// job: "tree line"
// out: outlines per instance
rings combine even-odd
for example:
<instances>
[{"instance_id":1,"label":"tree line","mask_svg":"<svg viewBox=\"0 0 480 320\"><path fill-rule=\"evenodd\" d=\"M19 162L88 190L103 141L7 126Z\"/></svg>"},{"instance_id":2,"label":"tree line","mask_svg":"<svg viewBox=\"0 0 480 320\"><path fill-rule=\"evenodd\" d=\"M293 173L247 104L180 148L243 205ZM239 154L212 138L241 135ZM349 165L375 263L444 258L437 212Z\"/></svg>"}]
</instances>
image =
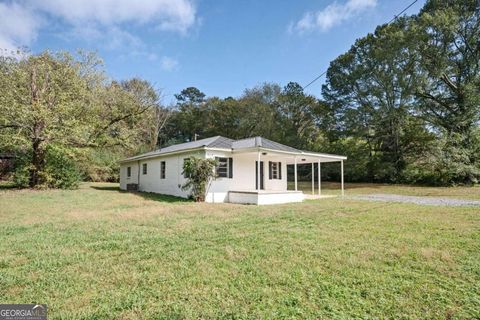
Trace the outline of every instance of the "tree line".
<instances>
[{"instance_id":1,"label":"tree line","mask_svg":"<svg viewBox=\"0 0 480 320\"><path fill-rule=\"evenodd\" d=\"M175 95L176 103L167 107L161 104L161 93L146 81L137 78L118 82L110 79L105 73L97 56L91 54L45 53L22 57L3 57L0 61L0 108L0 150L14 152L19 157L15 178L19 184L34 186L62 186L66 181L91 180L116 180L118 175L118 159L127 156L180 142L217 135L238 139L259 135L297 148L347 155L346 181L421 183L440 185L477 183L480 176L480 11L478 1L429 0L418 14L399 18L392 23L378 26L374 32L356 41L349 50L330 63L319 97L307 94L297 82L285 84L265 83L246 90L240 97L208 97L196 87L187 88Z\"/></svg>"}]
</instances>

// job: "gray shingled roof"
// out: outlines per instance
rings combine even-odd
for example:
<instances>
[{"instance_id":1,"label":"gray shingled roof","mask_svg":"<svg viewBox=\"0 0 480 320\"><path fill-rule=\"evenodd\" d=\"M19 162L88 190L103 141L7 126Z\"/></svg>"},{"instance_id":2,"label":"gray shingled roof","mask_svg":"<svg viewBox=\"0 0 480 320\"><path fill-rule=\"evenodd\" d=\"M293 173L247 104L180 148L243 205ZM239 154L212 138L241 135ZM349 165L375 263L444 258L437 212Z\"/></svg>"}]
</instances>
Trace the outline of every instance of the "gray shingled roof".
<instances>
[{"instance_id":1,"label":"gray shingled roof","mask_svg":"<svg viewBox=\"0 0 480 320\"><path fill-rule=\"evenodd\" d=\"M232 149L237 149L250 148L259 147L276 150L282 151L295 152L300 152L300 150L272 141L262 137L255 137L239 140L234 141L232 145Z\"/></svg>"},{"instance_id":2,"label":"gray shingled roof","mask_svg":"<svg viewBox=\"0 0 480 320\"><path fill-rule=\"evenodd\" d=\"M255 137L238 140L234 140L220 136L215 136L208 138L174 145L139 155L122 160L122 162L136 160L169 153L174 152L193 149L202 148L200 147L225 149L236 150L250 148L260 148L291 152L302 153L303 151L260 137Z\"/></svg>"},{"instance_id":3,"label":"gray shingled roof","mask_svg":"<svg viewBox=\"0 0 480 320\"><path fill-rule=\"evenodd\" d=\"M135 160L158 155L179 151L192 149L196 149L201 147L205 147L226 148L230 149L231 145L234 140L219 136L216 136L208 138L184 143L177 144L139 155L122 160L123 161Z\"/></svg>"}]
</instances>

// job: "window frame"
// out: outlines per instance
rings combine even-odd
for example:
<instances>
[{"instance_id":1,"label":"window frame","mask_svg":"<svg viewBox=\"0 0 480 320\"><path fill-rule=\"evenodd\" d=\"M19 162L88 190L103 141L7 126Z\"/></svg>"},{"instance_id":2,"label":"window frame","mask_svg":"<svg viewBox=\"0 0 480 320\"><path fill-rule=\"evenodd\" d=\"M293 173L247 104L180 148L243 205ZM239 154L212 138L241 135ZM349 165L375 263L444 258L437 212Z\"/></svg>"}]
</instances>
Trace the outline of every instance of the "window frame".
<instances>
[{"instance_id":1,"label":"window frame","mask_svg":"<svg viewBox=\"0 0 480 320\"><path fill-rule=\"evenodd\" d=\"M277 180L279 180L279 162L272 162L272 179Z\"/></svg>"},{"instance_id":2,"label":"window frame","mask_svg":"<svg viewBox=\"0 0 480 320\"><path fill-rule=\"evenodd\" d=\"M148 173L148 168L147 163L143 163L142 166L142 175L147 175Z\"/></svg>"},{"instance_id":3,"label":"window frame","mask_svg":"<svg viewBox=\"0 0 480 320\"><path fill-rule=\"evenodd\" d=\"M160 179L166 179L166 161L161 161L160 164Z\"/></svg>"},{"instance_id":4,"label":"window frame","mask_svg":"<svg viewBox=\"0 0 480 320\"><path fill-rule=\"evenodd\" d=\"M131 178L131 166L127 166L127 170L126 174L128 180L129 179Z\"/></svg>"},{"instance_id":5,"label":"window frame","mask_svg":"<svg viewBox=\"0 0 480 320\"><path fill-rule=\"evenodd\" d=\"M230 162L228 157L216 157L217 164L215 168L216 177L219 178L229 178L229 162ZM220 169L224 170L226 172L222 172L222 176L220 173ZM224 162L224 165L222 164L223 165L220 164Z\"/></svg>"},{"instance_id":6,"label":"window frame","mask_svg":"<svg viewBox=\"0 0 480 320\"><path fill-rule=\"evenodd\" d=\"M269 180L282 180L282 162L279 162L269 161Z\"/></svg>"}]
</instances>

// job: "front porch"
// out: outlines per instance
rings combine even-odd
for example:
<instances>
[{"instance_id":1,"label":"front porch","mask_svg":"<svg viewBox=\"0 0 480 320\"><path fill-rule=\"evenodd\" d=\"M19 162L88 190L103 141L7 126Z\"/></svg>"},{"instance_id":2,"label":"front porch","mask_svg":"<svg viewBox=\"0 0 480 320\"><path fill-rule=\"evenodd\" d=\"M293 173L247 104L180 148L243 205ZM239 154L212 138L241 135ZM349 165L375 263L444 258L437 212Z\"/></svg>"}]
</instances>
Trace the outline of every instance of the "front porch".
<instances>
[{"instance_id":1,"label":"front porch","mask_svg":"<svg viewBox=\"0 0 480 320\"><path fill-rule=\"evenodd\" d=\"M344 170L343 161L347 158L342 156L301 151L296 152L258 148L257 150L238 152L237 159L243 158L246 169L243 174L247 177L250 168L254 169L254 186L245 188L237 186L228 192L228 202L234 203L253 204L261 205L266 204L278 204L296 202L301 202L306 199L319 199L333 197L330 195L322 195L322 181L321 177L322 163L330 163L335 162L340 163L340 184L341 196L344 196ZM311 192L306 190L299 189L298 172L299 165L311 167ZM289 180L292 184L293 190L289 190L288 186L289 182L287 178L288 174L286 169L289 165L293 166L293 181ZM285 169L282 175L282 167Z\"/></svg>"},{"instance_id":2,"label":"front porch","mask_svg":"<svg viewBox=\"0 0 480 320\"><path fill-rule=\"evenodd\" d=\"M238 141L229 152L218 150L211 150L205 154L209 158L215 158L222 162L218 166L221 174L212 181L208 190L206 201L211 202L221 202L259 204L276 204L303 201L309 192L304 188L299 188L299 169L302 177L302 168L311 168L312 195L319 199L322 195L321 182L321 164L336 162L340 164L341 195L344 196L343 161L348 159L344 156L304 151L276 143L262 138L257 137ZM292 188L289 188L289 183L292 183Z\"/></svg>"},{"instance_id":3,"label":"front porch","mask_svg":"<svg viewBox=\"0 0 480 320\"><path fill-rule=\"evenodd\" d=\"M287 179L287 190L274 191L267 188L266 190L259 190L258 185L263 186L263 181L264 177L262 168L255 166L255 184L256 191L250 191L250 194L257 194L256 200L254 196L241 196L246 199L250 198L248 203L267 204L262 202L275 203L302 202L305 199L318 199L334 197L336 196L322 194L322 163L329 163L336 162L340 164L340 194L343 198L345 194L344 181L344 161L347 158L342 156L302 151L300 152L287 152L275 150L260 150L250 155L256 157L256 163L262 163L263 158L272 159L284 162L288 166L293 166L293 181L289 180L293 183L293 190L288 190L289 181ZM304 190L299 189L298 172L298 167L301 165L311 167L311 191ZM233 199L238 197L234 194Z\"/></svg>"}]
</instances>

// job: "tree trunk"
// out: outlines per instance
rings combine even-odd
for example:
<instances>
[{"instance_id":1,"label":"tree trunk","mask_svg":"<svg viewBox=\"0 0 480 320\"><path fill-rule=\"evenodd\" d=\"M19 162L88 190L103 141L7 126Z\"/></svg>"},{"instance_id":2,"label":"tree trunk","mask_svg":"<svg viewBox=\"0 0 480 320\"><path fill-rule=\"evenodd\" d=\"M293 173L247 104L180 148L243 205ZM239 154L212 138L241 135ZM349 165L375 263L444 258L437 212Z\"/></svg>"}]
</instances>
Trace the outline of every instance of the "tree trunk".
<instances>
[{"instance_id":1,"label":"tree trunk","mask_svg":"<svg viewBox=\"0 0 480 320\"><path fill-rule=\"evenodd\" d=\"M32 156L30 172L29 187L33 188L37 186L42 183L41 173L44 169L45 165L45 152L43 144L41 139L35 138L32 141L32 152L33 152Z\"/></svg>"},{"instance_id":2,"label":"tree trunk","mask_svg":"<svg viewBox=\"0 0 480 320\"><path fill-rule=\"evenodd\" d=\"M43 182L41 176L45 166L45 151L43 133L45 126L44 120L34 117L36 118L32 127L32 135L31 139L32 145L32 156L30 170L29 185L32 189ZM31 106L33 111L38 112L41 90L38 89L37 84L37 71L35 67L31 71L30 87L31 91ZM46 80L43 90L46 91L48 84Z\"/></svg>"}]
</instances>

